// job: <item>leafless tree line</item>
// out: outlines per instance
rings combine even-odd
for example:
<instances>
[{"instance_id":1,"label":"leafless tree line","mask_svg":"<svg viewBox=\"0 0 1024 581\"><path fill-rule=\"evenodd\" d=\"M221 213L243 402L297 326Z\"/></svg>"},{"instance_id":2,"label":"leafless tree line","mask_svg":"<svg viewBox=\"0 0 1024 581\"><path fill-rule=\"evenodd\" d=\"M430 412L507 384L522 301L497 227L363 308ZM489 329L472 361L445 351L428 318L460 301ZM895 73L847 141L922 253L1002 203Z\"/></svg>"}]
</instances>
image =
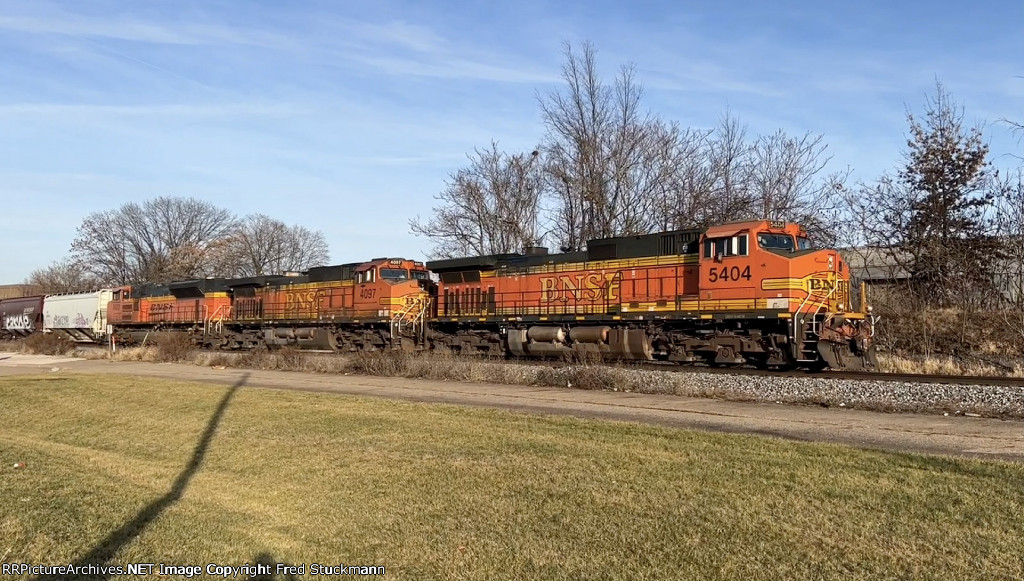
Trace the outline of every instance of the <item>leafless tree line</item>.
<instances>
[{"instance_id":1,"label":"leafless tree line","mask_svg":"<svg viewBox=\"0 0 1024 581\"><path fill-rule=\"evenodd\" d=\"M471 156L469 166L454 172L428 220L412 219L410 229L434 242L433 256L446 257L519 251L525 246L543 243L567 250L583 249L589 239L646 233L661 230L702 226L733 220L756 218L802 221L814 237L832 243L835 229L831 223L839 211L836 193L843 189L848 172L826 172L827 148L821 135L792 136L782 131L748 138L746 127L728 112L715 129L683 128L642 108L643 91L632 65L622 66L611 84L600 78L592 45L586 43L579 49L566 45L562 88L537 97L547 133L531 155L502 153L496 144Z\"/></svg>"},{"instance_id":2,"label":"leafless tree line","mask_svg":"<svg viewBox=\"0 0 1024 581\"><path fill-rule=\"evenodd\" d=\"M240 219L227 210L194 198L174 197L159 197L140 203L127 203L117 209L88 215L82 222L72 243L70 256L31 274L26 282L41 285L47 293L80 291L103 286L146 283L158 283L211 276L239 277L272 274L305 269L326 263L329 258L328 247L323 233L298 226L291 226L263 214L250 215Z\"/></svg>"}]
</instances>

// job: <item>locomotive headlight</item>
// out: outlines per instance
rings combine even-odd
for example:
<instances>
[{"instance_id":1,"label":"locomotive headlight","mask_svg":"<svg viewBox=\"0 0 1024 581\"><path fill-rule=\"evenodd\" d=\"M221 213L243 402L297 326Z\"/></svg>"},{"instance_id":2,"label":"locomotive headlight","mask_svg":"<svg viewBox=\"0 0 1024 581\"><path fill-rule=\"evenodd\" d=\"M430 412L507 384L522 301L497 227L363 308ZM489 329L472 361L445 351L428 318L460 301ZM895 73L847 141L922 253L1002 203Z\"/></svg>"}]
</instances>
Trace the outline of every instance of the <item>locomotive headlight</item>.
<instances>
[{"instance_id":1,"label":"locomotive headlight","mask_svg":"<svg viewBox=\"0 0 1024 581\"><path fill-rule=\"evenodd\" d=\"M873 306L870 306L870 304L867 308L867 312L869 312L869 313L873 311Z\"/></svg>"}]
</instances>

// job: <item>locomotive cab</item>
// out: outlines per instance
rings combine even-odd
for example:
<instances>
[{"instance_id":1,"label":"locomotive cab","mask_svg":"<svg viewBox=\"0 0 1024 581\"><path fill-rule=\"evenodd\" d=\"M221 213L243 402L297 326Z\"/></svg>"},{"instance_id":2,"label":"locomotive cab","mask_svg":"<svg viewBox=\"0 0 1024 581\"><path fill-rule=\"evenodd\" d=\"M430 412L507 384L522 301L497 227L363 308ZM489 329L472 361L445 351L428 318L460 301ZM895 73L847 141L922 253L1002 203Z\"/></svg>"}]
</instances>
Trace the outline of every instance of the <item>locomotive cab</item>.
<instances>
[{"instance_id":1,"label":"locomotive cab","mask_svg":"<svg viewBox=\"0 0 1024 581\"><path fill-rule=\"evenodd\" d=\"M356 312L365 316L391 317L396 321L422 319L430 314L425 312L430 304L431 289L433 284L423 263L399 258L380 258L359 266L355 271L355 296L354 300Z\"/></svg>"},{"instance_id":2,"label":"locomotive cab","mask_svg":"<svg viewBox=\"0 0 1024 581\"><path fill-rule=\"evenodd\" d=\"M703 236L700 266L701 308L710 310L725 309L749 309L757 319L786 320L790 358L806 365L826 364L834 368L854 368L874 366L871 317L865 312L852 312L850 301L850 270L836 250L815 248L804 228L796 224L777 221L749 221L710 227Z\"/></svg>"}]
</instances>

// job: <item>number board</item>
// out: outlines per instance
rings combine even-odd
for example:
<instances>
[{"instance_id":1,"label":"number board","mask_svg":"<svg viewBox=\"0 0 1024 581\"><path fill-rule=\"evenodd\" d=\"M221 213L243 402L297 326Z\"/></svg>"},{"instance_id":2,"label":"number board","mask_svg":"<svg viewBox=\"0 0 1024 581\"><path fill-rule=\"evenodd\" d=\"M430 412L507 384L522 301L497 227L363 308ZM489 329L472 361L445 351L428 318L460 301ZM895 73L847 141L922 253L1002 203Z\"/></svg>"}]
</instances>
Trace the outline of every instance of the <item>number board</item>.
<instances>
[{"instance_id":1,"label":"number board","mask_svg":"<svg viewBox=\"0 0 1024 581\"><path fill-rule=\"evenodd\" d=\"M751 270L749 265L741 269L739 266L723 266L719 268L712 267L709 271L709 280L712 284L723 280L723 282L744 280L750 281L751 277Z\"/></svg>"}]
</instances>

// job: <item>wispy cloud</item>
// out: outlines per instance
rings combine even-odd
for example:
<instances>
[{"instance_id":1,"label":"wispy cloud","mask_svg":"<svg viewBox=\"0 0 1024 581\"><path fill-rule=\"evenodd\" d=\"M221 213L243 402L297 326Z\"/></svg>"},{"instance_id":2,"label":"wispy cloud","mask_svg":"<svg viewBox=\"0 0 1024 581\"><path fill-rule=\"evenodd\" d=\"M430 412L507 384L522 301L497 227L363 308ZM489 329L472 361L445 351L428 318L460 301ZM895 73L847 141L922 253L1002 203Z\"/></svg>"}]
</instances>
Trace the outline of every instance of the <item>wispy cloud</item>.
<instances>
[{"instance_id":1,"label":"wispy cloud","mask_svg":"<svg viewBox=\"0 0 1024 581\"><path fill-rule=\"evenodd\" d=\"M0 104L0 117L15 117L21 119L29 117L39 117L51 120L72 121L76 119L89 119L99 117L224 117L269 116L288 116L305 112L300 107L288 104L238 103L142 105L105 105L42 103L26 103L24 104Z\"/></svg>"},{"instance_id":2,"label":"wispy cloud","mask_svg":"<svg viewBox=\"0 0 1024 581\"><path fill-rule=\"evenodd\" d=\"M435 53L444 51L451 47L452 43L427 26L412 24L399 20L380 23L363 22L346 19L341 19L334 22L338 26L346 30L352 39L357 39L364 44L372 44L389 45L406 48L421 53Z\"/></svg>"},{"instance_id":3,"label":"wispy cloud","mask_svg":"<svg viewBox=\"0 0 1024 581\"><path fill-rule=\"evenodd\" d=\"M376 56L368 54L349 53L344 56L350 61L363 64L377 71L396 76L406 76L442 79L459 79L502 82L507 83L526 83L543 84L555 82L559 80L557 75L533 69L467 60L459 58L417 58L394 56Z\"/></svg>"},{"instance_id":4,"label":"wispy cloud","mask_svg":"<svg viewBox=\"0 0 1024 581\"><path fill-rule=\"evenodd\" d=\"M344 39L334 43L329 43L322 49L325 55L363 66L371 70L391 75L445 79L459 79L517 83L547 83L557 81L557 75L532 63L516 62L511 55L499 55L482 47L463 41L450 40L427 26L415 25L399 20L369 23L342 19L322 23L337 38ZM476 55L470 59L464 55Z\"/></svg>"},{"instance_id":5,"label":"wispy cloud","mask_svg":"<svg viewBox=\"0 0 1024 581\"><path fill-rule=\"evenodd\" d=\"M78 37L90 37L158 44L185 45L199 45L225 43L278 48L296 45L282 35L250 29L243 30L217 24L181 22L175 25L157 24L149 21L121 16L92 17L71 13L52 6L47 6L41 15L0 15L0 30L32 34L49 34Z\"/></svg>"}]
</instances>

